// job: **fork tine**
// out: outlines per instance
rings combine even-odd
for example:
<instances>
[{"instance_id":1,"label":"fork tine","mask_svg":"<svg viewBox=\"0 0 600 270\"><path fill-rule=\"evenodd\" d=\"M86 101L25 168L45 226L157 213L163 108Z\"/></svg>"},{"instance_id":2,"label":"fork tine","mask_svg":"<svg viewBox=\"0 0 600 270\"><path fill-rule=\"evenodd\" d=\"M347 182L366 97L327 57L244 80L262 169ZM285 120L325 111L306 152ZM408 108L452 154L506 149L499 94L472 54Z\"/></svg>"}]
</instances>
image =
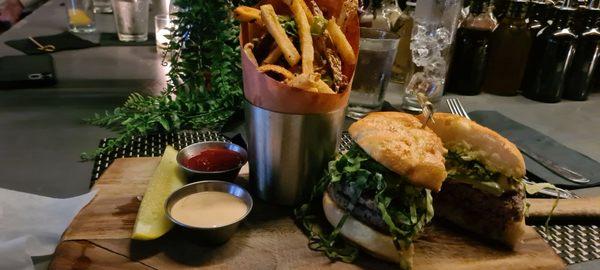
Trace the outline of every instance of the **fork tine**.
<instances>
[{"instance_id":1,"label":"fork tine","mask_svg":"<svg viewBox=\"0 0 600 270\"><path fill-rule=\"evenodd\" d=\"M462 116L463 116L457 101L458 101L457 99L453 99L452 103L453 103L455 114Z\"/></svg>"},{"instance_id":2,"label":"fork tine","mask_svg":"<svg viewBox=\"0 0 600 270\"><path fill-rule=\"evenodd\" d=\"M462 112L462 114L461 115L468 119L470 119L470 118L463 105L462 104L459 99L456 99L457 104L460 112Z\"/></svg>"},{"instance_id":3,"label":"fork tine","mask_svg":"<svg viewBox=\"0 0 600 270\"><path fill-rule=\"evenodd\" d=\"M446 100L449 110L450 108L450 112L453 114L457 114L455 109L453 105L453 99L448 99Z\"/></svg>"},{"instance_id":4,"label":"fork tine","mask_svg":"<svg viewBox=\"0 0 600 270\"><path fill-rule=\"evenodd\" d=\"M460 109L457 102L457 99L453 99L452 101L455 113L462 116L461 113Z\"/></svg>"},{"instance_id":5,"label":"fork tine","mask_svg":"<svg viewBox=\"0 0 600 270\"><path fill-rule=\"evenodd\" d=\"M468 119L470 119L470 118L467 113L459 99L455 98L451 98L446 100L447 103L451 113L454 114L462 116Z\"/></svg>"}]
</instances>

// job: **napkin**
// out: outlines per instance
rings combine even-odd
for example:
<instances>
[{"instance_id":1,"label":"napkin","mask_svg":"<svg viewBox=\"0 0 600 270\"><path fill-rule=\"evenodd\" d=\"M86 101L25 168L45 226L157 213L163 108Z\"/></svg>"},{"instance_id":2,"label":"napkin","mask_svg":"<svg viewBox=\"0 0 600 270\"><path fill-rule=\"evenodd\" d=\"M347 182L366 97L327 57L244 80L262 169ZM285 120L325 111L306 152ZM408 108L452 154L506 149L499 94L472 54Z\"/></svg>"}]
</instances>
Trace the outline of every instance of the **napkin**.
<instances>
[{"instance_id":1,"label":"napkin","mask_svg":"<svg viewBox=\"0 0 600 270\"><path fill-rule=\"evenodd\" d=\"M64 32L56 35L33 37L37 42L43 45L51 45L55 46L55 52L65 50L70 50L87 48L97 46L98 44L92 42L78 37L75 35L68 32ZM13 40L4 42L9 46L29 55L50 53L45 51L39 50L37 45L27 38L25 39Z\"/></svg>"},{"instance_id":2,"label":"napkin","mask_svg":"<svg viewBox=\"0 0 600 270\"><path fill-rule=\"evenodd\" d=\"M42 256L52 254L64 231L78 212L95 196L96 192L94 191L76 197L65 199L50 198L32 194L19 192L0 188L0 269L34 269L30 256Z\"/></svg>"},{"instance_id":3,"label":"napkin","mask_svg":"<svg viewBox=\"0 0 600 270\"><path fill-rule=\"evenodd\" d=\"M542 181L548 182L561 187L573 189L591 187L600 185L600 163L581 153L567 147L553 139L529 127L515 121L495 111L475 111L468 114L475 121L484 126L489 127L507 138L518 146L526 147L537 154L565 167L577 172L591 180L589 183L583 184L574 183L569 181L547 169L537 162L525 155L524 156L529 179L539 182Z\"/></svg>"},{"instance_id":4,"label":"napkin","mask_svg":"<svg viewBox=\"0 0 600 270\"><path fill-rule=\"evenodd\" d=\"M99 46L155 46L156 44L155 37L154 33L148 33L148 38L146 41L138 42L124 42L119 40L118 37L117 33L101 33L100 36Z\"/></svg>"}]
</instances>

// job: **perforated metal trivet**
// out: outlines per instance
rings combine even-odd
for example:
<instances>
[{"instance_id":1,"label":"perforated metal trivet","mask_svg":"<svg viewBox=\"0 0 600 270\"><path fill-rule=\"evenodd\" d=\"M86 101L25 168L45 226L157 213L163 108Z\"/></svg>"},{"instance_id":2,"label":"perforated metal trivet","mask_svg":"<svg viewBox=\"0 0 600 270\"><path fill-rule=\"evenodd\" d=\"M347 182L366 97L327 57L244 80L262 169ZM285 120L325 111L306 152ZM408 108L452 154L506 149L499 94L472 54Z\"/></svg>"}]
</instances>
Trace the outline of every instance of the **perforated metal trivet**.
<instances>
[{"instance_id":1,"label":"perforated metal trivet","mask_svg":"<svg viewBox=\"0 0 600 270\"><path fill-rule=\"evenodd\" d=\"M92 177L92 181L97 180L105 169L117 158L126 157L149 157L160 156L164 150L164 148L168 143L177 149L180 149L190 144L205 141L227 141L226 137L214 131L182 131L177 133L161 134L144 137L134 137L129 144L106 155L101 155L95 159ZM600 227L596 225L551 225L546 233L543 226L535 226L536 229L560 256L565 260L567 264L572 264L600 259ZM348 134L344 134L341 141L340 150L348 150L353 143ZM109 139L102 139L99 146L104 146Z\"/></svg>"},{"instance_id":2,"label":"perforated metal trivet","mask_svg":"<svg viewBox=\"0 0 600 270\"><path fill-rule=\"evenodd\" d=\"M166 145L171 145L176 149L180 149L186 146L197 142L210 141L228 141L225 137L214 131L182 131L177 133L159 134L142 137L133 137L130 143L113 151L108 154L99 155L95 160L92 175L92 181L97 180L113 161L118 158L129 157L152 157L161 156ZM110 138L101 139L99 146L104 147Z\"/></svg>"},{"instance_id":3,"label":"perforated metal trivet","mask_svg":"<svg viewBox=\"0 0 600 270\"><path fill-rule=\"evenodd\" d=\"M535 226L540 235L550 244L557 254L565 260L568 264L572 264L600 259L600 227L596 225L551 225L545 233L544 226L538 225L540 226Z\"/></svg>"}]
</instances>

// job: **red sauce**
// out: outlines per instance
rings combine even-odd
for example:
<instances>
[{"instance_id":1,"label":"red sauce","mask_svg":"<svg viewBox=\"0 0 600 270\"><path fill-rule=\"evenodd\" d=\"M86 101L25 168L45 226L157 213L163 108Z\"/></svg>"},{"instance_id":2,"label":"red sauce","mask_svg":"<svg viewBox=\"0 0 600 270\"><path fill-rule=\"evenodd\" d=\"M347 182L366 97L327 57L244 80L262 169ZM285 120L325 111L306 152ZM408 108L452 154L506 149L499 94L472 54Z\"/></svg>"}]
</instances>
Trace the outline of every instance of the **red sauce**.
<instances>
[{"instance_id":1,"label":"red sauce","mask_svg":"<svg viewBox=\"0 0 600 270\"><path fill-rule=\"evenodd\" d=\"M207 172L222 171L232 169L238 166L243 162L242 157L239 153L228 149L216 148L212 149L208 149L201 152L197 155L192 157L183 163L187 168L198 171L209 171Z\"/></svg>"}]
</instances>

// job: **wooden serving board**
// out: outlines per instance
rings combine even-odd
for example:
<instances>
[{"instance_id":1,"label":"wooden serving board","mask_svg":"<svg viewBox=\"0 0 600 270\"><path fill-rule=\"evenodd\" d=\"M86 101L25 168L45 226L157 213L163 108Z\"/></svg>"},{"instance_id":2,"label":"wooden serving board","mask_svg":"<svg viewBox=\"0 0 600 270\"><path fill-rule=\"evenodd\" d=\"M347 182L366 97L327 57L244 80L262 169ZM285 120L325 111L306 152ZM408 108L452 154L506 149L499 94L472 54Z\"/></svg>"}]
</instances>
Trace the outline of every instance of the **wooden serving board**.
<instances>
[{"instance_id":1,"label":"wooden serving board","mask_svg":"<svg viewBox=\"0 0 600 270\"><path fill-rule=\"evenodd\" d=\"M338 262L332 263L320 253L311 251L307 246L307 239L293 222L290 209L271 205L256 200L251 214L231 240L223 245L215 247L202 246L178 230L173 230L159 239L152 241L137 241L129 239L139 204L138 196L143 194L145 186L160 158L131 158L116 160L97 182L98 195L78 215L73 221L56 250L50 269L191 269L204 268L227 269L319 269L323 268L344 269L376 269L397 268L392 264L388 264L365 255L352 264ZM414 269L565 269L564 263L532 228L528 228L524 243L517 247L516 251L511 251L480 241L475 237L457 229L433 224L415 244Z\"/></svg>"}]
</instances>

